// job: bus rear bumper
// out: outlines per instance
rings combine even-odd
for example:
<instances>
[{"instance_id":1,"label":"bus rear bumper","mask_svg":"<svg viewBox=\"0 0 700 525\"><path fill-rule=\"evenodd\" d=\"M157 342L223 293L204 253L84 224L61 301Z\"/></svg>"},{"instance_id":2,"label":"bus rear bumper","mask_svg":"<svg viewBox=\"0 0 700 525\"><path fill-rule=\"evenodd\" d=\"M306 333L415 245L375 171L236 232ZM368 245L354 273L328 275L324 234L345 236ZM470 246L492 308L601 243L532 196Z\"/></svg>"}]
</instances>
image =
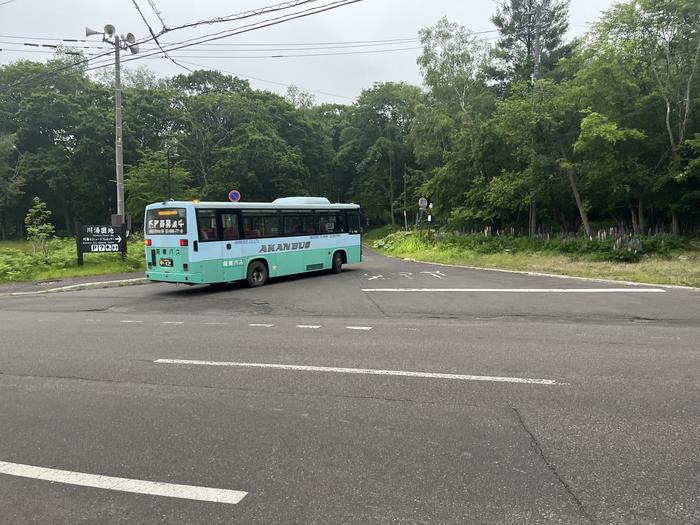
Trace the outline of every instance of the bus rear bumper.
<instances>
[{"instance_id":1,"label":"bus rear bumper","mask_svg":"<svg viewBox=\"0 0 700 525\"><path fill-rule=\"evenodd\" d=\"M161 282L183 283L192 284L200 284L204 282L200 273L186 273L166 272L150 271L150 270L146 272L146 278L152 281Z\"/></svg>"}]
</instances>

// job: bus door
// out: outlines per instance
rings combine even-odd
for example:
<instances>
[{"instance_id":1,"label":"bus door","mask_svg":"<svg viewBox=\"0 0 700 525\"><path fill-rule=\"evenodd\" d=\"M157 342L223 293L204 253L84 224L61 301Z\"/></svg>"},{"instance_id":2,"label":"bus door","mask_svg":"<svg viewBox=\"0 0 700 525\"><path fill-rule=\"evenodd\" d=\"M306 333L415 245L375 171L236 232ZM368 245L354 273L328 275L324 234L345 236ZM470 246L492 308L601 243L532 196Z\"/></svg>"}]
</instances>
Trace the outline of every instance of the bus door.
<instances>
[{"instance_id":1,"label":"bus door","mask_svg":"<svg viewBox=\"0 0 700 525\"><path fill-rule=\"evenodd\" d=\"M197 209L198 247L197 246L199 264L198 264L202 277L202 281L206 283L215 283L224 281L222 257L222 250L221 233L217 221L217 214L216 210L210 209Z\"/></svg>"},{"instance_id":2,"label":"bus door","mask_svg":"<svg viewBox=\"0 0 700 525\"><path fill-rule=\"evenodd\" d=\"M224 281L232 281L244 279L246 270L244 266L243 261L241 245L238 241L240 240L240 229L239 212L234 210L221 210L220 214L222 238L221 247L222 251L221 255Z\"/></svg>"}]
</instances>

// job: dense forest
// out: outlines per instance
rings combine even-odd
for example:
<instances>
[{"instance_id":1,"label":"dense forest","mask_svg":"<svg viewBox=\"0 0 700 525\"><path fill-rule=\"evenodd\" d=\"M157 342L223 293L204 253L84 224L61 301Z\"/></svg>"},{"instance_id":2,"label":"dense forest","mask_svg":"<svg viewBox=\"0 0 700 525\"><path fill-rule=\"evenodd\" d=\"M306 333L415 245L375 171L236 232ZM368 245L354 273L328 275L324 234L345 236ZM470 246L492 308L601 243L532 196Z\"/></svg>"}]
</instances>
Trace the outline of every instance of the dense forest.
<instances>
[{"instance_id":1,"label":"dense forest","mask_svg":"<svg viewBox=\"0 0 700 525\"><path fill-rule=\"evenodd\" d=\"M422 87L399 83L378 83L363 92L352 105L317 104L312 95L291 87L285 97L254 89L244 80L207 69L159 80L144 67L126 72L123 97L126 206L138 228L145 204L170 197L225 201L228 190L238 188L246 201L266 201L285 195L313 195L360 203L370 224L397 223L414 222L419 195L431 199L436 222L452 230L483 230L535 235L547 232L580 233L591 236L608 227L645 234L661 231L695 235L700 228L700 11L696 0L631 0L614 5L582 38L567 42L568 0L510 0L494 8L493 20L499 37L490 43L457 23L443 19L421 31L422 51L417 61L425 83ZM103 224L116 209L114 158L114 89L108 76L89 76L81 57L64 48L48 63L21 61L0 67L0 237L22 236L24 218L35 196L47 202L58 232L69 234L75 221Z\"/></svg>"}]
</instances>

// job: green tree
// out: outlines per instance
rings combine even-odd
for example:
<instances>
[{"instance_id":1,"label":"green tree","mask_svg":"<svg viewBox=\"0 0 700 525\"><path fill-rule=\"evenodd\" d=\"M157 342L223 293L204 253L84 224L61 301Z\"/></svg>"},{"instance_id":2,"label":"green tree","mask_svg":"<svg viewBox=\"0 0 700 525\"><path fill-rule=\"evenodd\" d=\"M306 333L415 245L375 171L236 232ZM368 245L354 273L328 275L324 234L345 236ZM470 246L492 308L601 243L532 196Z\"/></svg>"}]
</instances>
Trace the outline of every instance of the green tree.
<instances>
[{"instance_id":1,"label":"green tree","mask_svg":"<svg viewBox=\"0 0 700 525\"><path fill-rule=\"evenodd\" d=\"M142 225L144 213L146 204L167 200L171 198L178 200L190 200L197 192L190 187L192 179L191 174L172 158L169 170L167 152L147 150L135 166L128 169L125 178L126 210L132 217L133 225Z\"/></svg>"},{"instance_id":2,"label":"green tree","mask_svg":"<svg viewBox=\"0 0 700 525\"><path fill-rule=\"evenodd\" d=\"M535 56L539 44L540 65L548 65L543 72L554 67L555 61L549 57L557 57L559 48L562 44L564 35L568 28L568 12L569 0L507 0L500 4L496 13L490 18L498 30L500 35L494 55L499 59L500 66L491 70L497 79L510 83L529 80L532 76L535 68Z\"/></svg>"},{"instance_id":3,"label":"green tree","mask_svg":"<svg viewBox=\"0 0 700 525\"><path fill-rule=\"evenodd\" d=\"M51 217L51 211L47 208L46 204L37 197L33 198L33 206L29 209L25 218L25 222L28 239L32 244L35 255L39 250L44 256L48 255L48 242L54 233L54 226L49 222Z\"/></svg>"},{"instance_id":4,"label":"green tree","mask_svg":"<svg viewBox=\"0 0 700 525\"><path fill-rule=\"evenodd\" d=\"M25 181L19 174L17 168L17 160L18 156L13 135L0 135L0 236L4 241L6 238L8 225L13 217L13 211L16 207L18 197L23 193L22 189Z\"/></svg>"}]
</instances>

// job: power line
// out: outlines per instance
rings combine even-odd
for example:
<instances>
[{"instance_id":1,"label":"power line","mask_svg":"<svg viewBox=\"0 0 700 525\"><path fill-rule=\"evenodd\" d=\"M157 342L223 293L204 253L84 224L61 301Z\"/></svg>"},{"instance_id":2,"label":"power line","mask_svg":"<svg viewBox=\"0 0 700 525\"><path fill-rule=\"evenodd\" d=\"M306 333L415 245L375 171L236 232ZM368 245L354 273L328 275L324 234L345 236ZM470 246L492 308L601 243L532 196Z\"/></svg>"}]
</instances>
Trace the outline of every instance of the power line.
<instances>
[{"instance_id":1,"label":"power line","mask_svg":"<svg viewBox=\"0 0 700 525\"><path fill-rule=\"evenodd\" d=\"M0 49L1 52L10 52L31 53L54 54L55 51L36 49L32 50L28 49L1 48ZM63 52L68 55L81 55L82 57L82 52L78 51L71 51L67 50Z\"/></svg>"},{"instance_id":2,"label":"power line","mask_svg":"<svg viewBox=\"0 0 700 525\"><path fill-rule=\"evenodd\" d=\"M164 30L166 29L166 24L161 12L157 9L156 5L154 0L147 0L151 8L158 18L161 23L163 31Z\"/></svg>"},{"instance_id":3,"label":"power line","mask_svg":"<svg viewBox=\"0 0 700 525\"><path fill-rule=\"evenodd\" d=\"M287 54L263 55L242 55L232 56L210 55L174 55L178 58L199 58L222 59L245 59L268 58L293 58L308 57L331 56L370 54L414 50L419 50L423 47L404 47L402 48L384 49L360 51L338 52L322 53Z\"/></svg>"},{"instance_id":4,"label":"power line","mask_svg":"<svg viewBox=\"0 0 700 525\"><path fill-rule=\"evenodd\" d=\"M280 24L292 20L302 18L361 1L364 0L348 0L332 2L316 8L308 9L266 20L253 24L245 25L235 29L216 33L195 39L190 39L177 43L169 48L168 51L179 49L248 32ZM21 79L12 84L0 87L0 91L15 88L37 79L41 79L71 68L77 67L113 53L111 49L74 63L32 75L27 78ZM86 72L108 66L112 61L104 61L85 69ZM244 19L254 15L245 12L238 16ZM282 3L275 6L267 6L271 10L278 10ZM156 55L158 51L154 51L141 57ZM138 40L136 44L153 40L151 39ZM141 58L137 56L124 61L128 61Z\"/></svg>"},{"instance_id":5,"label":"power line","mask_svg":"<svg viewBox=\"0 0 700 525\"><path fill-rule=\"evenodd\" d=\"M206 46L198 46L198 51L221 52L241 51L258 52L283 51L301 51L335 49L345 49L388 46L415 43L421 41L417 38L401 39L381 41L367 41L360 43L339 42L333 43L304 43L263 43L219 44L219 47L213 47L216 43ZM110 47L101 45L67 45L62 43L54 44L49 44L30 42L20 42L0 41L0 44L34 47L78 49L91 49L104 50ZM159 50L159 46L139 47L147 51ZM253 49L259 45L262 49Z\"/></svg>"},{"instance_id":6,"label":"power line","mask_svg":"<svg viewBox=\"0 0 700 525\"><path fill-rule=\"evenodd\" d=\"M409 41L418 41L421 39L414 36L410 37L373 40L341 41L313 42L278 42L254 43L246 42L234 43L216 42L209 45L213 46L305 46L353 44L366 44L377 43L375 44ZM82 39L54 38L12 35L0 35L0 38L4 38L24 40L31 40L61 42L96 43L94 40ZM162 45L173 45L177 42L166 42L161 40ZM496 30L490 31L475 32L474 34L478 34L496 32Z\"/></svg>"},{"instance_id":7,"label":"power line","mask_svg":"<svg viewBox=\"0 0 700 525\"><path fill-rule=\"evenodd\" d=\"M316 2L319 0L292 0L282 3L259 8L221 17L216 17L212 19L203 20L196 22L184 24L167 29L163 32L169 32L182 29L196 27L203 25L210 25L220 23L229 22L262 15L263 14L280 11L296 7L310 3Z\"/></svg>"},{"instance_id":8,"label":"power line","mask_svg":"<svg viewBox=\"0 0 700 525\"><path fill-rule=\"evenodd\" d=\"M338 0L318 7L310 8L290 14L286 14L275 18L271 18L257 23L244 25L232 30L227 30L223 36L220 32L207 36L185 40L177 44L168 47L166 51L173 51L189 47L203 43L253 31L287 22L296 19L304 18L310 16L323 12L333 10L348 5L359 2L364 0ZM136 59L145 58L159 54L155 51L147 54L126 59L125 62ZM104 67L105 63L101 63L87 69L88 71Z\"/></svg>"},{"instance_id":9,"label":"power line","mask_svg":"<svg viewBox=\"0 0 700 525\"><path fill-rule=\"evenodd\" d=\"M162 47L158 39L150 25L145 17L138 4L136 0L132 0L132 1L138 12L144 22L157 45L160 50L164 53L167 58L180 67L191 73L192 70L180 64L174 59L168 55L168 54Z\"/></svg>"},{"instance_id":10,"label":"power line","mask_svg":"<svg viewBox=\"0 0 700 525\"><path fill-rule=\"evenodd\" d=\"M285 87L289 87L297 84L288 84L280 82L244 75L234 72L225 70L217 67L213 67L186 61L182 61L183 63L197 67L210 70L214 70L232 75L239 78L243 78ZM326 92L297 86L304 91L325 95L348 100L354 101L355 98Z\"/></svg>"}]
</instances>

